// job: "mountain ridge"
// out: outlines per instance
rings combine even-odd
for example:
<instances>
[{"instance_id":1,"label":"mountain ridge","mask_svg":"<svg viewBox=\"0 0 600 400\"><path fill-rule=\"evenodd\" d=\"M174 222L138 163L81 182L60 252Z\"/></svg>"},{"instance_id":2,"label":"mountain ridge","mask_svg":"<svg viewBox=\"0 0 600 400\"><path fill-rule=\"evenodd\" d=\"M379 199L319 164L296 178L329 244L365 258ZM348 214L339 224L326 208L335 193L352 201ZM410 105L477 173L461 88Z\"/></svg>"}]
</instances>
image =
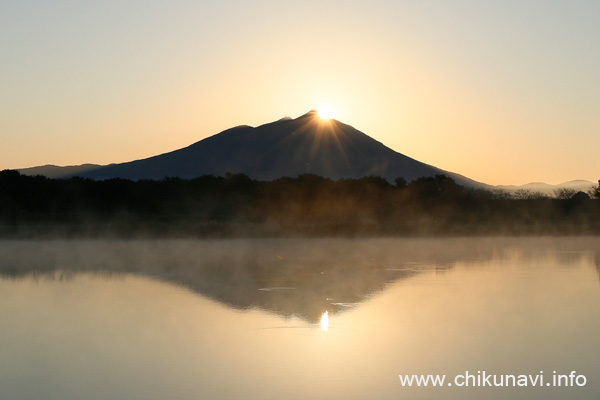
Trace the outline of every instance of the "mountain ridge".
<instances>
[{"instance_id":1,"label":"mountain ridge","mask_svg":"<svg viewBox=\"0 0 600 400\"><path fill-rule=\"evenodd\" d=\"M124 178L129 179L161 179L165 177L178 177L188 179L203 175L223 176L227 173L244 173L256 180L271 180L286 176L295 176L310 173L334 179L357 178L373 175L381 176L391 182L399 176L409 181L420 177L441 174L450 176L463 185L472 186L484 185L461 175L439 169L406 156L387 147L382 143L347 124L333 119L326 120L319 117L316 111L312 110L296 118L284 118L254 127L243 125L233 127L177 150L138 160L102 166L38 167L19 170L26 174L40 174L57 178L76 176L94 179Z\"/></svg>"}]
</instances>

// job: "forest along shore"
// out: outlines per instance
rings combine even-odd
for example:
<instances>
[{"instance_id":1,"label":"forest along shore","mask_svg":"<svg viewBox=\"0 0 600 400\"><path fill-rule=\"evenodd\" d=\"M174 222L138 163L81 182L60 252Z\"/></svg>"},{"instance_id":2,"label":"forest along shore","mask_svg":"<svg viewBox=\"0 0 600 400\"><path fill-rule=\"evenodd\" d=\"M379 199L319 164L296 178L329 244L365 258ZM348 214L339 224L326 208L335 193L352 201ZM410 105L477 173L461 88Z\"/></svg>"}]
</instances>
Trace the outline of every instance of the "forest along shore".
<instances>
[{"instance_id":1,"label":"forest along shore","mask_svg":"<svg viewBox=\"0 0 600 400\"><path fill-rule=\"evenodd\" d=\"M203 176L189 180L174 178L135 181L120 179L97 181L83 178L51 179L41 176L26 176L11 170L0 171L0 237L52 237L139 236L162 237L327 236L549 235L600 235L600 192L597 186L588 193L558 193L553 197L541 193L493 191L463 187L444 175L420 178L408 183L400 177L392 184L380 177L333 180L310 174L270 181L256 181L243 174L229 174L225 177Z\"/></svg>"}]
</instances>

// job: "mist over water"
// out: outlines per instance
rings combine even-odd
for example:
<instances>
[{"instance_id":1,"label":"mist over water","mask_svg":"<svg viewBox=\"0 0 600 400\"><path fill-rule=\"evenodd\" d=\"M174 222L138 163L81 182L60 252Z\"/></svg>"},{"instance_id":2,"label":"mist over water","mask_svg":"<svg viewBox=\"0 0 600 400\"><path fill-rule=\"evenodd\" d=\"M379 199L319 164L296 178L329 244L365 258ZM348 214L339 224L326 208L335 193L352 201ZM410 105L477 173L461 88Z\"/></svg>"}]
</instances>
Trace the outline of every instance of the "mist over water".
<instances>
[{"instance_id":1,"label":"mist over water","mask_svg":"<svg viewBox=\"0 0 600 400\"><path fill-rule=\"evenodd\" d=\"M379 239L95 240L0 241L0 345L0 399L42 398L49 399L117 399L210 398L215 399L394 398L591 399L600 395L599 352L600 317L596 310L600 299L600 238L473 238ZM398 383L398 374L457 374L468 370L494 373L537 374L542 369L549 379L553 370L568 374L572 369L587 376L588 384L582 388L406 388Z\"/></svg>"}]
</instances>

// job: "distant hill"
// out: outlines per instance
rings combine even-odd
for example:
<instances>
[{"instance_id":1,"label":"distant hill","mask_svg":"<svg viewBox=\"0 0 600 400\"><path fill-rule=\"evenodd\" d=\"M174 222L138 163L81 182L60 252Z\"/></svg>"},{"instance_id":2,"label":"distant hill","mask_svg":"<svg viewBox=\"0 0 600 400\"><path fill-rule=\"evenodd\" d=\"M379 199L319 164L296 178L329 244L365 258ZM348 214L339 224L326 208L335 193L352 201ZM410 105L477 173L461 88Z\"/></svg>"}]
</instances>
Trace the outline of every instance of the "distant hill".
<instances>
[{"instance_id":1,"label":"distant hill","mask_svg":"<svg viewBox=\"0 0 600 400\"><path fill-rule=\"evenodd\" d=\"M392 183L398 176L410 181L416 178L444 174L454 179L460 184L473 187L487 186L456 173L452 173L418 161L395 151L349 125L333 120L325 120L319 117L316 111L311 111L295 119L287 118L256 127L244 126L235 127L178 150L144 159L105 166L86 165L67 167L47 166L23 169L19 172L29 175L39 174L57 178L80 176L99 180L112 178L141 179L160 179L167 177L193 178L203 175L223 176L227 173L243 173L257 180L271 180L285 176L293 177L307 173L319 175L333 179L358 178L374 175L383 177Z\"/></svg>"},{"instance_id":2,"label":"distant hill","mask_svg":"<svg viewBox=\"0 0 600 400\"><path fill-rule=\"evenodd\" d=\"M577 191L587 192L596 185L593 182L585 180L574 180L554 185L540 182L534 182L519 186L511 185L499 185L494 188L504 190L511 192L515 192L521 190L526 190L532 192L538 192L549 195L554 195L559 189L569 189Z\"/></svg>"},{"instance_id":3,"label":"distant hill","mask_svg":"<svg viewBox=\"0 0 600 400\"><path fill-rule=\"evenodd\" d=\"M77 166L64 166L64 167L53 165L47 165L35 167L21 169L17 170L22 174L32 176L39 175L46 176L50 178L63 178L72 176L76 176L102 167L101 165L93 164L84 164Z\"/></svg>"}]
</instances>

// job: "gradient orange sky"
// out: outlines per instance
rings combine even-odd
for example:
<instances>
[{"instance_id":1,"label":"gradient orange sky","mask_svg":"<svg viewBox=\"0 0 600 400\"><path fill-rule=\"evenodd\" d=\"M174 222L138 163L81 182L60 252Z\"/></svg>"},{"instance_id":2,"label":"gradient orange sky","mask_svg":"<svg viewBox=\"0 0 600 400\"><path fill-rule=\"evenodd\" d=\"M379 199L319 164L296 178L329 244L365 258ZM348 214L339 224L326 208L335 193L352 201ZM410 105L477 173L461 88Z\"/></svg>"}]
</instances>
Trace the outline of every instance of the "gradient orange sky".
<instances>
[{"instance_id":1,"label":"gradient orange sky","mask_svg":"<svg viewBox=\"0 0 600 400\"><path fill-rule=\"evenodd\" d=\"M402 154L488 184L522 184L533 181L556 183L576 179L597 180L600 176L600 1L313 1L295 2L230 0L215 2L142 0L124 1L8 1L0 3L0 139L0 169L29 167L46 164L64 165L124 162L178 149L240 123L255 126L287 116L295 117L327 103L337 120L350 124Z\"/></svg>"}]
</instances>

